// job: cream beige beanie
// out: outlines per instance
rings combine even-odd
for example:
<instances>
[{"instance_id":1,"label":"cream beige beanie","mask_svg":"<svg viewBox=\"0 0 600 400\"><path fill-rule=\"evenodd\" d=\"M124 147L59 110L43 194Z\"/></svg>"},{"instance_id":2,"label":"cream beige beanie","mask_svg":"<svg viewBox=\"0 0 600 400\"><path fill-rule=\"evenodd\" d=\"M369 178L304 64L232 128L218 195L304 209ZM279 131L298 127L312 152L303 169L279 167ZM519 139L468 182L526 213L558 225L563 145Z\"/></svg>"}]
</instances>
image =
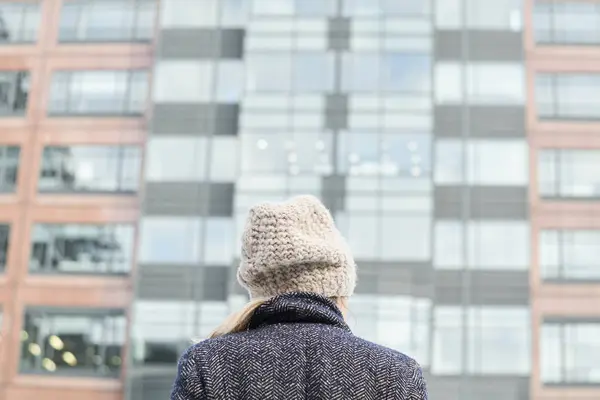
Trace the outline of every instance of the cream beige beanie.
<instances>
[{"instance_id":1,"label":"cream beige beanie","mask_svg":"<svg viewBox=\"0 0 600 400\"><path fill-rule=\"evenodd\" d=\"M305 195L296 197L284 203L261 203L250 209L242 239L242 255L238 273L238 280L249 292L252 298L264 298L292 291L311 292L328 297L340 297L349 296L353 293L356 282L356 267L348 246L340 233L335 226L332 216L322 203L314 196Z\"/></svg>"}]
</instances>

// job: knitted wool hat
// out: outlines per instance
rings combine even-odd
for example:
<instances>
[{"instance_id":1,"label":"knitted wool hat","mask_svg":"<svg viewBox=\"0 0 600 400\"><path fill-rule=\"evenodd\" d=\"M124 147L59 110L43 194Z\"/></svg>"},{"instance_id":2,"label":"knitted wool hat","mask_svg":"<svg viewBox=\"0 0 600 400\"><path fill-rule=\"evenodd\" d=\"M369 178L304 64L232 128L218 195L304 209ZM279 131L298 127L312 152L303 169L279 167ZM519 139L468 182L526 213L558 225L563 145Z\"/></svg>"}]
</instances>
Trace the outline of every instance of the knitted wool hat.
<instances>
[{"instance_id":1,"label":"knitted wool hat","mask_svg":"<svg viewBox=\"0 0 600 400\"><path fill-rule=\"evenodd\" d=\"M249 292L252 298L264 298L295 291L312 292L328 297L340 297L349 296L353 293L356 282L356 267L348 246L340 233L335 226L331 214L317 198L306 195L296 197L284 203L264 203L256 205L250 210L242 240L242 257L238 272L238 280Z\"/></svg>"}]
</instances>

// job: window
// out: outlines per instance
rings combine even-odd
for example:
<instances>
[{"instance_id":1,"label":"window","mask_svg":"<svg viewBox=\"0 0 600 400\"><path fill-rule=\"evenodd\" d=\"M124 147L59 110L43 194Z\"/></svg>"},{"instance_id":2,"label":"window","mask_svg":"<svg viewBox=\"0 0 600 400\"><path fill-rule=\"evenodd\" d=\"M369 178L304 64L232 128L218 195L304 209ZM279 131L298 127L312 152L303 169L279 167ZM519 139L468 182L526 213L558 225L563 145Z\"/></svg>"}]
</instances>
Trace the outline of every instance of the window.
<instances>
[{"instance_id":1,"label":"window","mask_svg":"<svg viewBox=\"0 0 600 400\"><path fill-rule=\"evenodd\" d=\"M14 146L0 146L0 193L10 193L15 192L17 180L20 154L20 147Z\"/></svg>"},{"instance_id":2,"label":"window","mask_svg":"<svg viewBox=\"0 0 600 400\"><path fill-rule=\"evenodd\" d=\"M466 250L467 263L469 267L476 269L511 270L527 269L529 265L529 227L525 221L473 221L468 224L466 232L467 237ZM464 230L461 224L455 221L445 221L436 223L435 253L434 264L441 269L461 269L465 267ZM510 253L505 249L511 249Z\"/></svg>"},{"instance_id":3,"label":"window","mask_svg":"<svg viewBox=\"0 0 600 400\"><path fill-rule=\"evenodd\" d=\"M38 184L39 191L43 193L133 193L137 192L139 184L141 158L140 149L135 146L52 146L44 148L41 171Z\"/></svg>"},{"instance_id":4,"label":"window","mask_svg":"<svg viewBox=\"0 0 600 400\"><path fill-rule=\"evenodd\" d=\"M162 28L191 28L212 27L216 25L218 12L218 4L221 1L213 0L160 0L161 7L160 16ZM239 2L243 0L235 0Z\"/></svg>"},{"instance_id":5,"label":"window","mask_svg":"<svg viewBox=\"0 0 600 400\"><path fill-rule=\"evenodd\" d=\"M40 25L40 4L36 2L2 2L0 5L0 44L5 43L25 43L37 41L39 25Z\"/></svg>"},{"instance_id":6,"label":"window","mask_svg":"<svg viewBox=\"0 0 600 400\"><path fill-rule=\"evenodd\" d=\"M435 181L439 184L459 184L466 181L471 185L510 186L516 185L523 186L527 185L529 179L528 146L524 140L472 140L464 144L461 140L437 140L436 147ZM466 161L467 165L463 167L465 149L467 151L468 157ZM466 173L467 179L462 178ZM502 164L502 168L497 167ZM466 171L462 170L466 167Z\"/></svg>"},{"instance_id":7,"label":"window","mask_svg":"<svg viewBox=\"0 0 600 400\"><path fill-rule=\"evenodd\" d=\"M502 105L523 104L525 99L524 76L523 65L515 63L489 63L479 62L467 64L466 69L455 63L437 63L435 72L436 78L436 100L438 104L452 104L466 102L470 104L485 104ZM464 79L466 79L466 94L464 93L463 86Z\"/></svg>"},{"instance_id":8,"label":"window","mask_svg":"<svg viewBox=\"0 0 600 400\"><path fill-rule=\"evenodd\" d=\"M533 18L535 39L538 44L552 44L585 45L596 44L600 43L600 5L592 2L548 2L536 1L535 5Z\"/></svg>"},{"instance_id":9,"label":"window","mask_svg":"<svg viewBox=\"0 0 600 400\"><path fill-rule=\"evenodd\" d=\"M296 92L324 92L331 91L333 87L334 67L333 54L321 52L300 52L293 55L286 53L267 53L250 55L247 62L246 87L246 92L288 92L292 90Z\"/></svg>"},{"instance_id":10,"label":"window","mask_svg":"<svg viewBox=\"0 0 600 400\"><path fill-rule=\"evenodd\" d=\"M224 265L229 267L232 263L236 251L234 250L235 240L235 228L232 218L224 218L212 217L206 219L206 225L204 231L205 236L204 245L204 263L211 265Z\"/></svg>"},{"instance_id":11,"label":"window","mask_svg":"<svg viewBox=\"0 0 600 400\"><path fill-rule=\"evenodd\" d=\"M354 176L372 176L376 175L387 176L396 176L416 179L429 177L431 170L431 136L426 134L393 134L389 133L381 134L369 132L343 132L339 137L338 167L341 172Z\"/></svg>"},{"instance_id":12,"label":"window","mask_svg":"<svg viewBox=\"0 0 600 400\"><path fill-rule=\"evenodd\" d=\"M331 132L294 132L287 135L271 133L266 134L252 133L245 133L240 135L241 151L241 165L243 173L287 173L291 175L308 174L326 175L332 172L332 143L333 138Z\"/></svg>"},{"instance_id":13,"label":"window","mask_svg":"<svg viewBox=\"0 0 600 400\"><path fill-rule=\"evenodd\" d=\"M386 16L394 15L410 17L413 16L427 16L430 12L430 5L428 1L418 2L391 0L343 0L343 12L344 16L353 17L372 17L385 15Z\"/></svg>"},{"instance_id":14,"label":"window","mask_svg":"<svg viewBox=\"0 0 600 400\"><path fill-rule=\"evenodd\" d=\"M432 368L432 372L439 375L456 374L463 372L474 375L528 375L530 368L530 328L529 313L526 308L497 306L460 308L451 306L436 307L435 314ZM467 358L463 360L463 346L467 344L466 354ZM463 325L465 314L467 326Z\"/></svg>"},{"instance_id":15,"label":"window","mask_svg":"<svg viewBox=\"0 0 600 400\"><path fill-rule=\"evenodd\" d=\"M29 373L119 378L122 362L122 348L126 338L126 319L123 310L77 309L43 308L28 308L25 313L21 345L21 371Z\"/></svg>"},{"instance_id":16,"label":"window","mask_svg":"<svg viewBox=\"0 0 600 400\"><path fill-rule=\"evenodd\" d=\"M336 222L346 238L355 258L365 260L398 261L398 260L409 261L430 260L431 217L425 212L420 215L414 212L410 214L399 212L348 212L337 214Z\"/></svg>"},{"instance_id":17,"label":"window","mask_svg":"<svg viewBox=\"0 0 600 400\"><path fill-rule=\"evenodd\" d=\"M49 110L49 114L54 116L65 115L92 115L96 116L109 115L140 115L144 112L147 99L148 81L147 71L138 70L122 71L58 71L53 74Z\"/></svg>"},{"instance_id":18,"label":"window","mask_svg":"<svg viewBox=\"0 0 600 400\"><path fill-rule=\"evenodd\" d=\"M600 322L579 322L575 321L569 322L555 322L545 321L541 330L541 343L540 347L541 353L541 379L543 383L548 384L579 385L600 384L600 365L598 361L600 357Z\"/></svg>"},{"instance_id":19,"label":"window","mask_svg":"<svg viewBox=\"0 0 600 400\"><path fill-rule=\"evenodd\" d=\"M0 71L0 116L17 116L24 115L27 109L30 85L29 73L24 71Z\"/></svg>"},{"instance_id":20,"label":"window","mask_svg":"<svg viewBox=\"0 0 600 400\"><path fill-rule=\"evenodd\" d=\"M550 198L595 198L600 196L600 151L596 150L564 150L549 149L540 151L538 161L539 193L541 197Z\"/></svg>"},{"instance_id":21,"label":"window","mask_svg":"<svg viewBox=\"0 0 600 400\"><path fill-rule=\"evenodd\" d=\"M133 226L128 225L56 224L36 224L33 230L29 269L33 273L101 274L127 274L131 268L134 234Z\"/></svg>"},{"instance_id":22,"label":"window","mask_svg":"<svg viewBox=\"0 0 600 400\"><path fill-rule=\"evenodd\" d=\"M244 89L244 64L240 61L219 61L217 68L217 86L216 101L224 103L238 103L242 97Z\"/></svg>"},{"instance_id":23,"label":"window","mask_svg":"<svg viewBox=\"0 0 600 400\"><path fill-rule=\"evenodd\" d=\"M60 42L103 42L138 41L149 41L153 36L156 6L156 0L137 0L133 1L113 0L70 0L63 4L60 21L59 38Z\"/></svg>"},{"instance_id":24,"label":"window","mask_svg":"<svg viewBox=\"0 0 600 400\"><path fill-rule=\"evenodd\" d=\"M148 217L142 220L140 231L140 249L139 262L144 263L194 264L200 261L201 232L202 234L200 218L178 217Z\"/></svg>"},{"instance_id":25,"label":"window","mask_svg":"<svg viewBox=\"0 0 600 400\"><path fill-rule=\"evenodd\" d=\"M600 257L600 231L590 230L545 230L540 232L539 242L540 246L540 266L542 279L549 280L600 280L600 268L597 262Z\"/></svg>"},{"instance_id":26,"label":"window","mask_svg":"<svg viewBox=\"0 0 600 400\"><path fill-rule=\"evenodd\" d=\"M8 258L8 253L10 242L10 225L6 224L0 224L0 272L4 271L7 266ZM1 318L0 321L1 323Z\"/></svg>"},{"instance_id":27,"label":"window","mask_svg":"<svg viewBox=\"0 0 600 400\"><path fill-rule=\"evenodd\" d=\"M208 101L212 99L213 87L213 81L215 76L214 66L211 62L203 61L170 61L161 61L157 64L154 75L154 84L153 93L154 101L168 103L179 103L202 102Z\"/></svg>"},{"instance_id":28,"label":"window","mask_svg":"<svg viewBox=\"0 0 600 400\"><path fill-rule=\"evenodd\" d=\"M600 89L600 74L585 74L556 73L552 74L538 74L536 78L536 102L538 117L542 119L577 120L595 120L600 118L600 99L596 94Z\"/></svg>"},{"instance_id":29,"label":"window","mask_svg":"<svg viewBox=\"0 0 600 400\"><path fill-rule=\"evenodd\" d=\"M436 0L436 27L443 29L462 29L464 25L465 27L474 30L501 30L520 31L522 28L523 0L498 0L488 4L479 0ZM464 23L463 15L466 15L466 23Z\"/></svg>"},{"instance_id":30,"label":"window","mask_svg":"<svg viewBox=\"0 0 600 400\"><path fill-rule=\"evenodd\" d=\"M200 181L205 178L206 172L207 143L208 139L203 137L196 138L192 137L169 137L165 138L156 137L149 139L146 156L146 179L149 181L173 181L177 182L194 181ZM172 156L177 153L177 157ZM213 157L218 155L213 154Z\"/></svg>"},{"instance_id":31,"label":"window","mask_svg":"<svg viewBox=\"0 0 600 400\"><path fill-rule=\"evenodd\" d=\"M421 94L429 93L431 84L430 56L422 53L405 53L395 52L382 55L375 53L344 53L342 60L342 86L344 90L352 92L368 92L372 91L399 92Z\"/></svg>"}]
</instances>

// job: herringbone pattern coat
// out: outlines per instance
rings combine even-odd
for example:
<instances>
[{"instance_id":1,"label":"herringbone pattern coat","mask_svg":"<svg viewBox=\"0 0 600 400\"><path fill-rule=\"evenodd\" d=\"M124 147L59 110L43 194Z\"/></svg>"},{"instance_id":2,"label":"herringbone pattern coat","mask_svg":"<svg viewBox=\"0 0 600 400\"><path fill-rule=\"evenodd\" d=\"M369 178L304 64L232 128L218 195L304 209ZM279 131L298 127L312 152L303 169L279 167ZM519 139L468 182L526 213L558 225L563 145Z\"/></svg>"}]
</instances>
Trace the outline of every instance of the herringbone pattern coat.
<instances>
[{"instance_id":1,"label":"herringbone pattern coat","mask_svg":"<svg viewBox=\"0 0 600 400\"><path fill-rule=\"evenodd\" d=\"M171 400L347 400L351 399L372 400L427 400L427 395L425 383L418 363L405 355L358 338L351 333L336 306L326 298L306 293L280 295L261 306L256 312L247 331L201 342L188 349L180 360Z\"/></svg>"}]
</instances>

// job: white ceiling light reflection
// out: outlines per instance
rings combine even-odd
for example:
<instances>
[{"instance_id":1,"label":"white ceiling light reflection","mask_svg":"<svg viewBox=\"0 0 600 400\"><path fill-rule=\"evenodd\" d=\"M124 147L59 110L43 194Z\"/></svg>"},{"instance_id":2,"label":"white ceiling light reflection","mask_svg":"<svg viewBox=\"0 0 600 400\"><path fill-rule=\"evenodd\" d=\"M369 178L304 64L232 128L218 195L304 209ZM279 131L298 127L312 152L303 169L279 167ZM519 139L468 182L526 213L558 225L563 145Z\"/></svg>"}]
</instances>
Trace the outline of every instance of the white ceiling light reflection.
<instances>
[{"instance_id":1,"label":"white ceiling light reflection","mask_svg":"<svg viewBox=\"0 0 600 400\"><path fill-rule=\"evenodd\" d=\"M266 140L262 139L261 139L257 141L257 148L261 150L264 150L268 148L268 142Z\"/></svg>"},{"instance_id":2,"label":"white ceiling light reflection","mask_svg":"<svg viewBox=\"0 0 600 400\"><path fill-rule=\"evenodd\" d=\"M417 177L421 175L421 168L417 166L413 166L411 169L411 174L413 177Z\"/></svg>"}]
</instances>

